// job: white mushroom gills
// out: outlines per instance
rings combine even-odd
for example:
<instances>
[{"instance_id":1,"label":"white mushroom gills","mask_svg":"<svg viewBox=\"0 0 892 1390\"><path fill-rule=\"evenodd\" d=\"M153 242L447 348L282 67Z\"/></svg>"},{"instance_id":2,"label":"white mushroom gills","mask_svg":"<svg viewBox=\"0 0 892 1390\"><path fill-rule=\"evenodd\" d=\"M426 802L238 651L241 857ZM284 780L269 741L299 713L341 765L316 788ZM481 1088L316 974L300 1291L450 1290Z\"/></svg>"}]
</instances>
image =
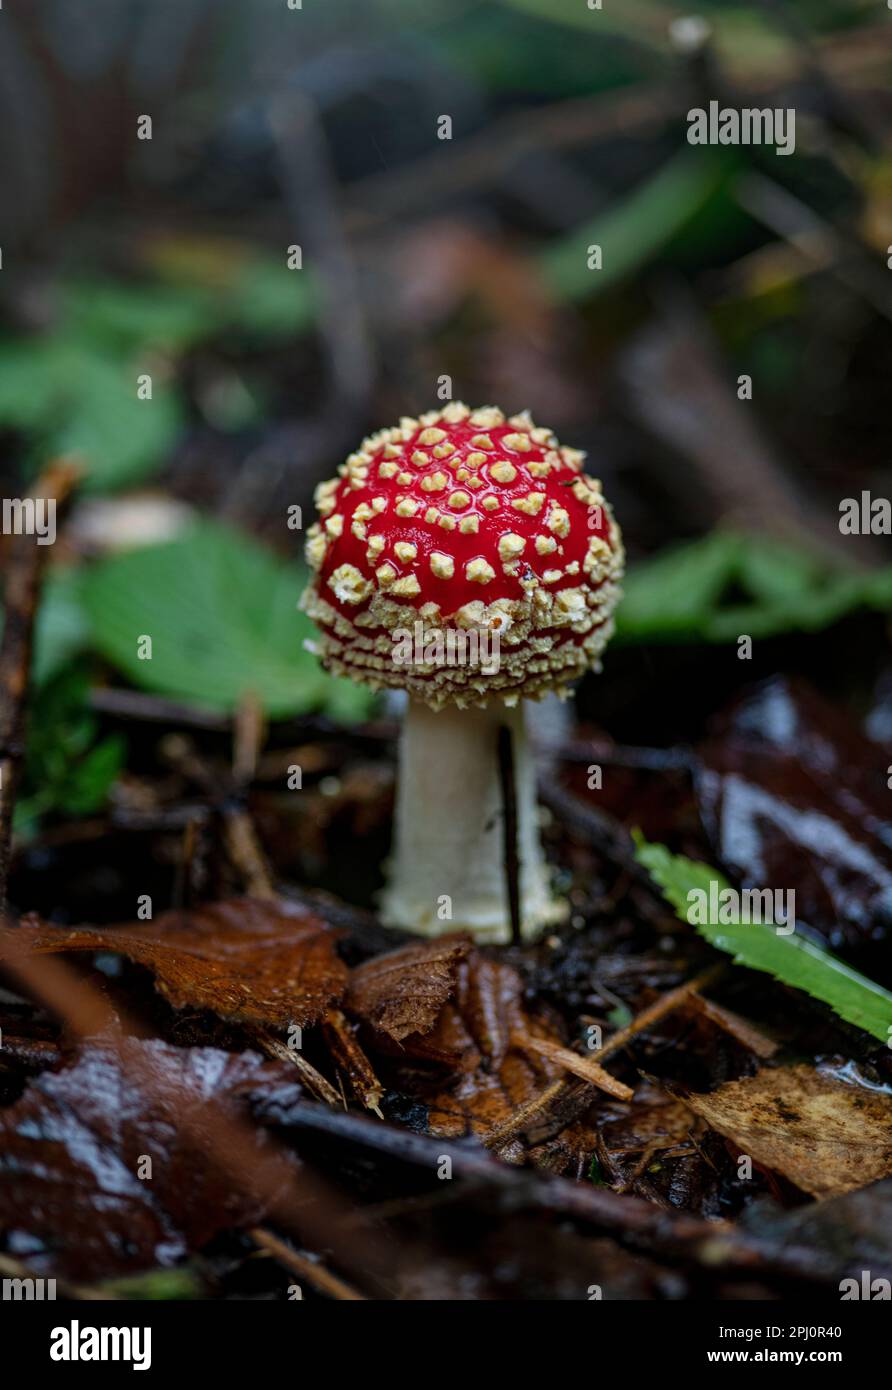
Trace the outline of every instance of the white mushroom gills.
<instances>
[{"instance_id":1,"label":"white mushroom gills","mask_svg":"<svg viewBox=\"0 0 892 1390\"><path fill-rule=\"evenodd\" d=\"M507 726L511 731L517 820L516 839L522 938L535 939L543 927L566 917L567 905L553 899L539 839L534 770L526 735L523 701L512 709L495 700L483 708L433 710L419 701L410 701L402 733L394 844L388 885L382 896L382 916L389 924L432 937L451 931L468 929L478 941L502 945L511 941L511 919L506 868L504 798L498 758L499 726Z\"/></svg>"}]
</instances>

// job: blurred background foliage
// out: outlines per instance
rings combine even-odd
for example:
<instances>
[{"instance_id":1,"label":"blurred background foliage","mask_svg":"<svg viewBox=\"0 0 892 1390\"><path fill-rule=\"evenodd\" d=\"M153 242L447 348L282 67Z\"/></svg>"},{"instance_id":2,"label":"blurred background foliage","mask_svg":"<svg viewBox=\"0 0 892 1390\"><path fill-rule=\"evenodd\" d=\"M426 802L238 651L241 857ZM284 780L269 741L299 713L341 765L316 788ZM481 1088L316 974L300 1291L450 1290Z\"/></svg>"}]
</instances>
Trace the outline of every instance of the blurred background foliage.
<instances>
[{"instance_id":1,"label":"blurred background foliage","mask_svg":"<svg viewBox=\"0 0 892 1390\"><path fill-rule=\"evenodd\" d=\"M108 678L226 713L250 690L272 718L317 711L357 719L372 709L366 694L323 677L303 644L311 631L294 607L303 583L299 537L287 519L366 431L433 404L439 376L450 375L455 397L530 410L572 444L586 448L624 527L631 566L617 644L715 643L827 629L854 612L892 609L892 579L878 537L840 537L838 503L864 489L891 494L886 401L892 358L892 293L886 256L892 240L892 16L880 0L704 0L692 9L656 0L605 0L601 11L575 0L305 0L297 10L278 0L6 0L0 34L0 312L0 467L4 495L19 495L50 456L78 453L87 475L64 546L57 547L40 619L35 669L39 690L28 817L98 805L123 755L94 725L88 693ZM735 106L796 107L796 155L780 159L771 148L700 149L686 144L686 112L713 99ZM139 634L154 635L153 660L136 659ZM152 141L137 140L137 120L152 115ZM141 373L152 376L152 401L136 396ZM753 377L753 400L738 399L741 375ZM436 138L441 115L452 117L452 140ZM299 245L303 268L288 269L288 247ZM602 269L589 269L590 245L602 246Z\"/></svg>"}]
</instances>

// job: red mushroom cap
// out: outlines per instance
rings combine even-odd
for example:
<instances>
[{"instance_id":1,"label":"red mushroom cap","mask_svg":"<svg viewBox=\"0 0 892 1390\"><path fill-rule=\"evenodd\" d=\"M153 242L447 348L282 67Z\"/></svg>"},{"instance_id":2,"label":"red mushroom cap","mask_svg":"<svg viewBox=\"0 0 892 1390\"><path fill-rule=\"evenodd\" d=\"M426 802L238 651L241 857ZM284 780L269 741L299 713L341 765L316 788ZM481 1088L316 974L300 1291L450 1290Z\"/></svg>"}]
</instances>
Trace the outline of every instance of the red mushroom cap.
<instances>
[{"instance_id":1,"label":"red mushroom cap","mask_svg":"<svg viewBox=\"0 0 892 1390\"><path fill-rule=\"evenodd\" d=\"M474 410L455 402L367 438L332 480L317 487L316 501L322 520L308 531L307 560L315 572L302 603L323 634L316 648L326 669L376 687L396 685L433 706L479 704L494 696L508 701L560 690L596 662L611 633L623 562L622 538L597 481L582 473L584 454L561 446L549 429L537 427L527 413L507 419L495 406ZM499 634L498 661L483 664L394 658L398 633L414 632L421 621L427 654L436 651L436 634Z\"/></svg>"}]
</instances>

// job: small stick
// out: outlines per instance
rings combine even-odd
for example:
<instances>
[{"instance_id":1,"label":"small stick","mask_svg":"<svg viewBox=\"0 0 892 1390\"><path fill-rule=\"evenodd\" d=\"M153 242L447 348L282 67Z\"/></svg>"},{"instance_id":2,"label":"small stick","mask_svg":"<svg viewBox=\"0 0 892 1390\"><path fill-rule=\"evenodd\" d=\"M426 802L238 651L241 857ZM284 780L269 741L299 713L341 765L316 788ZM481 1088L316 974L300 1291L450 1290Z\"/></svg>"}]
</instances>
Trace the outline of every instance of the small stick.
<instances>
[{"instance_id":1,"label":"small stick","mask_svg":"<svg viewBox=\"0 0 892 1390\"><path fill-rule=\"evenodd\" d=\"M231 861L243 876L248 894L256 898L271 900L278 896L276 891L272 873L256 832L252 819L245 810L235 807L225 809L223 819L223 835L226 849Z\"/></svg>"},{"instance_id":2,"label":"small stick","mask_svg":"<svg viewBox=\"0 0 892 1390\"><path fill-rule=\"evenodd\" d=\"M639 1034L687 1002L690 996L718 979L727 970L723 963L710 967L685 983L667 992L640 1013L624 1028L613 1034L601 1048L592 1054L592 1060L599 1062L621 1049Z\"/></svg>"},{"instance_id":3,"label":"small stick","mask_svg":"<svg viewBox=\"0 0 892 1390\"><path fill-rule=\"evenodd\" d=\"M249 1233L254 1242L285 1267L304 1279L320 1292L338 1300L351 1301L365 1301L365 1295L359 1292L321 1265L298 1253L273 1233L262 1227L254 1227Z\"/></svg>"},{"instance_id":4,"label":"small stick","mask_svg":"<svg viewBox=\"0 0 892 1390\"><path fill-rule=\"evenodd\" d=\"M518 856L517 847L517 807L513 743L511 729L506 725L500 725L498 732L498 759L503 805L503 828L504 866L511 925L511 942L518 946L521 942L521 917Z\"/></svg>"},{"instance_id":5,"label":"small stick","mask_svg":"<svg viewBox=\"0 0 892 1390\"><path fill-rule=\"evenodd\" d=\"M24 532L10 537L8 546L4 628L0 650L0 914L5 913L7 882L11 856L12 826L18 780L25 750L26 701L30 677L34 625L48 546L38 545L38 536ZM80 470L70 461L60 460L49 467L36 484L31 495L34 500L46 499L53 502L58 512L64 508L80 475Z\"/></svg>"},{"instance_id":6,"label":"small stick","mask_svg":"<svg viewBox=\"0 0 892 1390\"><path fill-rule=\"evenodd\" d=\"M259 1028L254 1031L254 1036L258 1044L267 1055L276 1060L287 1061L296 1067L304 1084L320 1099L331 1105L340 1106L341 1097L328 1080L298 1051L289 1047L266 1029Z\"/></svg>"},{"instance_id":7,"label":"small stick","mask_svg":"<svg viewBox=\"0 0 892 1390\"><path fill-rule=\"evenodd\" d=\"M186 705L146 692L108 687L99 687L92 690L90 696L91 709L120 718L190 727L221 732L228 732L232 726L232 719L227 715L193 706Z\"/></svg>"},{"instance_id":8,"label":"small stick","mask_svg":"<svg viewBox=\"0 0 892 1390\"><path fill-rule=\"evenodd\" d=\"M619 1030L598 1050L592 1053L590 1061L600 1064L609 1056L623 1048L641 1032L687 1002L691 995L719 977L726 969L723 963L711 967L684 984L666 993L636 1016L626 1028ZM568 1083L562 1079L552 1083L539 1095L518 1108L506 1121L482 1137L482 1143L488 1148L497 1147L515 1137L525 1129L529 1123L562 1096L568 1090ZM579 1101L581 1109L591 1103L593 1092L581 1087ZM566 1117L567 1124L572 1119L571 1115Z\"/></svg>"},{"instance_id":9,"label":"small stick","mask_svg":"<svg viewBox=\"0 0 892 1390\"><path fill-rule=\"evenodd\" d=\"M327 1044L335 1061L345 1074L355 1097L367 1108L384 1119L378 1106L385 1089L377 1077L368 1059L356 1040L342 1012L337 1009L331 1009L322 1021L322 1030Z\"/></svg>"},{"instance_id":10,"label":"small stick","mask_svg":"<svg viewBox=\"0 0 892 1390\"><path fill-rule=\"evenodd\" d=\"M513 1045L552 1061L577 1077L620 1100L630 1101L634 1093L632 1088L613 1077L592 1058L582 1056L570 1049L545 1039L515 1032L511 1040Z\"/></svg>"},{"instance_id":11,"label":"small stick","mask_svg":"<svg viewBox=\"0 0 892 1390\"><path fill-rule=\"evenodd\" d=\"M187 820L183 830L181 854L177 865L171 903L172 907L178 909L190 903L192 895L194 864L196 849L201 821L199 817L193 816Z\"/></svg>"},{"instance_id":12,"label":"small stick","mask_svg":"<svg viewBox=\"0 0 892 1390\"><path fill-rule=\"evenodd\" d=\"M503 1123L481 1137L482 1144L487 1148L498 1147L503 1143L512 1139L526 1128L529 1122L538 1116L563 1094L567 1087L567 1082L563 1079L555 1080L539 1094L523 1104Z\"/></svg>"},{"instance_id":13,"label":"small stick","mask_svg":"<svg viewBox=\"0 0 892 1390\"><path fill-rule=\"evenodd\" d=\"M262 703L253 692L248 692L240 699L236 713L233 746L232 776L238 786L246 786L253 781L256 775L258 760L265 737L265 723Z\"/></svg>"}]
</instances>

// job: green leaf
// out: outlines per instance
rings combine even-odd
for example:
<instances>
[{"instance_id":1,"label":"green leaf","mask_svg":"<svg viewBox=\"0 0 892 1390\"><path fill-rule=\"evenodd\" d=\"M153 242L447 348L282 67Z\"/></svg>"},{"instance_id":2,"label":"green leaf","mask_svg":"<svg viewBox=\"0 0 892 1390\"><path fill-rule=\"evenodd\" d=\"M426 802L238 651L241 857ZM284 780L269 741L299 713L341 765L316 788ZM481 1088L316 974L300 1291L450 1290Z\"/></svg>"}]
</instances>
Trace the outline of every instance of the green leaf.
<instances>
[{"instance_id":1,"label":"green leaf","mask_svg":"<svg viewBox=\"0 0 892 1390\"><path fill-rule=\"evenodd\" d=\"M108 348L94 346L86 339L61 331L40 343L28 342L0 347L0 425L27 433L39 454L71 452L80 453L86 466L85 491L116 487L134 482L155 470L172 447L184 421L181 404L173 387L156 379L153 400L140 400L137 395L137 377L142 369L137 358L126 360Z\"/></svg>"},{"instance_id":2,"label":"green leaf","mask_svg":"<svg viewBox=\"0 0 892 1390\"><path fill-rule=\"evenodd\" d=\"M539 256L540 270L555 296L562 300L576 300L596 295L652 258L703 211L724 185L731 167L728 159L685 148L650 178L614 206L547 247ZM601 270L588 268L589 246L600 245L602 254Z\"/></svg>"},{"instance_id":3,"label":"green leaf","mask_svg":"<svg viewBox=\"0 0 892 1390\"><path fill-rule=\"evenodd\" d=\"M96 648L138 686L192 704L231 713L248 691L257 696L271 718L291 716L319 709L360 718L372 704L369 693L326 676L304 645L314 628L296 606L306 582L306 572L297 563L285 563L245 534L206 519L175 541L109 557L94 565L83 581L84 604ZM139 642L151 637L151 659L140 659Z\"/></svg>"},{"instance_id":4,"label":"green leaf","mask_svg":"<svg viewBox=\"0 0 892 1390\"><path fill-rule=\"evenodd\" d=\"M625 596L618 612L617 633L619 640L735 642L742 633L758 639L792 631L820 631L858 608L892 609L892 567L865 573L834 568L814 555L774 540L721 529L698 541L669 550L632 568L623 584Z\"/></svg>"},{"instance_id":5,"label":"green leaf","mask_svg":"<svg viewBox=\"0 0 892 1390\"><path fill-rule=\"evenodd\" d=\"M78 576L74 571L56 570L50 572L43 586L35 627L35 635L32 665L32 678L36 686L42 685L84 650L88 641L88 630L78 590Z\"/></svg>"},{"instance_id":6,"label":"green leaf","mask_svg":"<svg viewBox=\"0 0 892 1390\"><path fill-rule=\"evenodd\" d=\"M166 237L146 249L146 261L168 292L212 295L214 310L212 328L216 331L238 331L259 341L272 343L302 334L311 328L316 312L311 271L289 269L283 252L275 254L260 251L230 237Z\"/></svg>"},{"instance_id":7,"label":"green leaf","mask_svg":"<svg viewBox=\"0 0 892 1390\"><path fill-rule=\"evenodd\" d=\"M60 789L57 799L58 809L68 815L77 817L90 814L103 806L113 785L124 765L126 754L126 742L122 735L111 735L92 748L70 769L69 775Z\"/></svg>"},{"instance_id":8,"label":"green leaf","mask_svg":"<svg viewBox=\"0 0 892 1390\"><path fill-rule=\"evenodd\" d=\"M170 351L180 351L211 335L217 326L218 314L213 295L209 291L183 286L175 287L156 282L78 279L65 283L61 298L71 332L81 340L130 353L148 347L155 347Z\"/></svg>"},{"instance_id":9,"label":"green leaf","mask_svg":"<svg viewBox=\"0 0 892 1390\"><path fill-rule=\"evenodd\" d=\"M260 340L273 342L299 335L310 328L315 316L315 307L311 277L307 271L290 270L284 261L268 256L253 255L247 258L234 277L228 296L223 301L222 310L228 324Z\"/></svg>"},{"instance_id":10,"label":"green leaf","mask_svg":"<svg viewBox=\"0 0 892 1390\"><path fill-rule=\"evenodd\" d=\"M858 973L830 953L794 931L791 935L779 935L772 926L756 922L729 924L712 922L696 925L696 930L713 946L730 954L736 963L767 973L785 984L801 990L828 1005L837 1015L886 1043L892 1035L892 994ZM646 867L681 920L688 923L692 890L705 892L709 902L710 888L714 883L718 894L731 885L714 867L672 854L665 846L648 842L635 830L636 858Z\"/></svg>"},{"instance_id":11,"label":"green leaf","mask_svg":"<svg viewBox=\"0 0 892 1390\"><path fill-rule=\"evenodd\" d=\"M33 340L26 339L0 344L0 426L21 431L38 430L45 422L48 415L56 409L60 394L64 388L65 361L56 351L54 340Z\"/></svg>"},{"instance_id":12,"label":"green leaf","mask_svg":"<svg viewBox=\"0 0 892 1390\"><path fill-rule=\"evenodd\" d=\"M50 572L43 585L35 626L31 679L36 687L42 686L85 649L89 636L83 610L79 599L77 575L73 571L55 570ZM3 631L4 613L0 605L0 637Z\"/></svg>"},{"instance_id":13,"label":"green leaf","mask_svg":"<svg viewBox=\"0 0 892 1390\"><path fill-rule=\"evenodd\" d=\"M126 746L122 736L114 735L96 744L98 721L89 706L90 673L84 662L72 662L48 678L36 694L29 715L22 795L17 804L15 822L17 832L26 835L32 832L41 817L53 811L80 817L101 809L124 762Z\"/></svg>"},{"instance_id":14,"label":"green leaf","mask_svg":"<svg viewBox=\"0 0 892 1390\"><path fill-rule=\"evenodd\" d=\"M0 343L0 426L26 435L34 462L52 453L79 453L86 468L85 491L110 490L135 483L155 472L165 461L184 426L185 408L181 387L170 371L179 356L200 341L239 334L253 347L297 336L309 329L316 314L310 275L290 270L282 257L247 249L239 243L187 243L156 268L168 276L128 281L79 277L63 283L58 293L60 316L54 330L40 338L23 338ZM227 423L235 429L254 417L255 404L244 386ZM143 401L137 394L137 377L147 370L153 377L153 399ZM205 272L190 283L188 276L197 269Z\"/></svg>"},{"instance_id":15,"label":"green leaf","mask_svg":"<svg viewBox=\"0 0 892 1390\"><path fill-rule=\"evenodd\" d=\"M53 432L49 446L55 452L73 452L82 455L87 467L84 490L106 489L132 483L155 471L175 442L183 424L183 407L173 386L156 379L151 400L141 400L137 395L137 377L142 369L138 362L125 362L108 354L73 349L65 386L64 417Z\"/></svg>"},{"instance_id":16,"label":"green leaf","mask_svg":"<svg viewBox=\"0 0 892 1390\"><path fill-rule=\"evenodd\" d=\"M618 617L618 630L622 636L642 640L654 637L699 634L705 617L710 614L739 568L741 539L732 533L714 532L702 540L686 546L671 549L631 569L623 584L624 594Z\"/></svg>"},{"instance_id":17,"label":"green leaf","mask_svg":"<svg viewBox=\"0 0 892 1390\"><path fill-rule=\"evenodd\" d=\"M593 1185L603 1187L607 1185L600 1163L596 1155L593 1155L590 1162L588 1176Z\"/></svg>"}]
</instances>

